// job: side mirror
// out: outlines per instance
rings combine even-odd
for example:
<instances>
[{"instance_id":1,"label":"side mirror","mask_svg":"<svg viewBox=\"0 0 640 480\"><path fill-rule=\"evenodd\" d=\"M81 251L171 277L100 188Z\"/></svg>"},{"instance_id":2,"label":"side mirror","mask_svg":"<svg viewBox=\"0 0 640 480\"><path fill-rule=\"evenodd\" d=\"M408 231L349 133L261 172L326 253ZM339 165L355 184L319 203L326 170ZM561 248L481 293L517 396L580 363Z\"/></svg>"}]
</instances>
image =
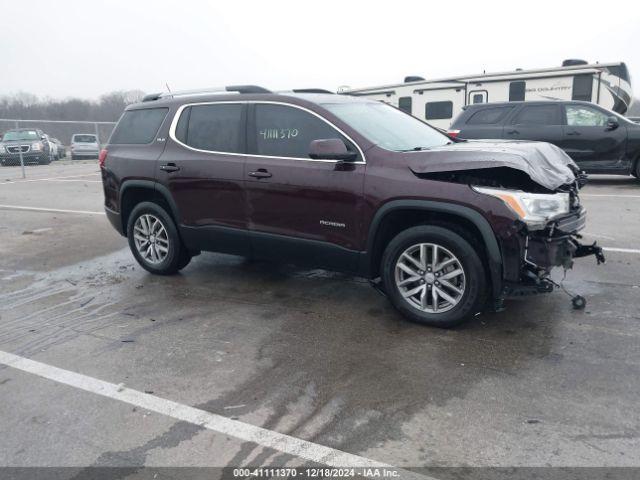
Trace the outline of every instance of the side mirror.
<instances>
[{"instance_id":1,"label":"side mirror","mask_svg":"<svg viewBox=\"0 0 640 480\"><path fill-rule=\"evenodd\" d=\"M609 116L607 120L607 130L614 130L619 127L619 123L617 118L614 116Z\"/></svg>"},{"instance_id":2,"label":"side mirror","mask_svg":"<svg viewBox=\"0 0 640 480\"><path fill-rule=\"evenodd\" d=\"M309 157L313 159L320 159L344 161L354 161L357 157L357 153L353 151L349 151L343 140L336 138L330 139L320 139L311 141L309 148Z\"/></svg>"}]
</instances>

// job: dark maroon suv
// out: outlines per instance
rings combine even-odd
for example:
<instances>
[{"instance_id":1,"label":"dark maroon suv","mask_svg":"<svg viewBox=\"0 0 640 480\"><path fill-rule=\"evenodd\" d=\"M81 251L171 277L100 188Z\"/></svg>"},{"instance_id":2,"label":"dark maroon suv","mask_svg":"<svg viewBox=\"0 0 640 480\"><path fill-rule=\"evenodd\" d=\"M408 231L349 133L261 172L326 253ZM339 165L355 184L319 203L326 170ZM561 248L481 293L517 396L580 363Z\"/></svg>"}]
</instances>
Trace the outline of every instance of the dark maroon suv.
<instances>
[{"instance_id":1,"label":"dark maroon suv","mask_svg":"<svg viewBox=\"0 0 640 480\"><path fill-rule=\"evenodd\" d=\"M348 96L297 91L276 94L255 86L238 86L216 93L153 95L126 109L100 158L107 216L115 228L128 238L132 253L143 268L158 275L176 273L201 251L215 251L342 271L371 279L402 314L414 321L445 327L456 325L476 312L501 306L505 297L553 291L554 284L548 275L553 266L571 267L573 258L593 254L602 260L600 247L580 245L578 232L585 226L585 213L578 196L581 177L572 159L550 143L455 141L425 123L386 104Z\"/></svg>"}]
</instances>

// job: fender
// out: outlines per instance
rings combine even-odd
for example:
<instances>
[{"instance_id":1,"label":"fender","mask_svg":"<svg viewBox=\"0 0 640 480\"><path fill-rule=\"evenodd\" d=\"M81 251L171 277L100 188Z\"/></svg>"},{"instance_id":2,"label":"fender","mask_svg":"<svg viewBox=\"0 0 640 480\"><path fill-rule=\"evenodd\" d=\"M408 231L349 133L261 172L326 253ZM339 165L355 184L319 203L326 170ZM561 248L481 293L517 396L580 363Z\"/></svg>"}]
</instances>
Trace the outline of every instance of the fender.
<instances>
[{"instance_id":1,"label":"fender","mask_svg":"<svg viewBox=\"0 0 640 480\"><path fill-rule=\"evenodd\" d=\"M389 213L399 210L421 210L449 214L464 218L474 224L479 231L485 244L488 258L489 273L491 278L492 288L494 298L498 298L502 291L502 269L503 265L501 251L496 236L488 221L477 211L465 206L443 202L423 200L393 200L380 207L374 216L370 226L367 241L366 250L363 254L361 267L368 273L371 269L370 264L377 232L383 220Z\"/></svg>"},{"instance_id":2,"label":"fender","mask_svg":"<svg viewBox=\"0 0 640 480\"><path fill-rule=\"evenodd\" d=\"M157 182L150 180L125 180L121 186L119 194L119 204L121 212L122 210L122 199L126 191L131 188L144 188L150 190L159 195L165 200L171 209L171 213L177 224L179 222L180 216L178 208L167 187Z\"/></svg>"}]
</instances>

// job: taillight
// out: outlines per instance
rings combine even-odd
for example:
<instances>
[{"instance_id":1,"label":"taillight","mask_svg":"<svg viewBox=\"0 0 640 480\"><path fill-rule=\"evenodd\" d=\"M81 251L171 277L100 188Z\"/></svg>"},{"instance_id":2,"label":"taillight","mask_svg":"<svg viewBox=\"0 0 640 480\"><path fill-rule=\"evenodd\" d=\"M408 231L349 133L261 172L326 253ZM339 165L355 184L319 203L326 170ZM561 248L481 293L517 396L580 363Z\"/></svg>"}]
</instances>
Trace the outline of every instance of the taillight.
<instances>
[{"instance_id":1,"label":"taillight","mask_svg":"<svg viewBox=\"0 0 640 480\"><path fill-rule=\"evenodd\" d=\"M98 157L99 162L99 166L100 168L104 168L108 152L107 149L102 149L99 154L99 159Z\"/></svg>"},{"instance_id":2,"label":"taillight","mask_svg":"<svg viewBox=\"0 0 640 480\"><path fill-rule=\"evenodd\" d=\"M460 130L449 130L448 129L447 134L449 137L454 139L457 138L460 132Z\"/></svg>"}]
</instances>

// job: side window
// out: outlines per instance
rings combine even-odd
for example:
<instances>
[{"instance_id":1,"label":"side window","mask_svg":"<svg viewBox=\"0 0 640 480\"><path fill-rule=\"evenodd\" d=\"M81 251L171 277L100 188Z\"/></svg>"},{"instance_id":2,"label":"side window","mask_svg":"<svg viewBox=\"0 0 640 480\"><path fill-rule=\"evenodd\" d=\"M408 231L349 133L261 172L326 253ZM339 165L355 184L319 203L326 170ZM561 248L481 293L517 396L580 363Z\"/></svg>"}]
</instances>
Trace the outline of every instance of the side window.
<instances>
[{"instance_id":1,"label":"side window","mask_svg":"<svg viewBox=\"0 0 640 480\"><path fill-rule=\"evenodd\" d=\"M425 108L425 118L428 120L444 119L448 119L452 118L453 108L453 103L450 101L441 101L437 102L430 102L426 103Z\"/></svg>"},{"instance_id":2,"label":"side window","mask_svg":"<svg viewBox=\"0 0 640 480\"><path fill-rule=\"evenodd\" d=\"M525 99L526 81L514 81L509 83L509 101L524 101Z\"/></svg>"},{"instance_id":3,"label":"side window","mask_svg":"<svg viewBox=\"0 0 640 480\"><path fill-rule=\"evenodd\" d=\"M607 115L600 111L586 106L568 105L566 107L567 125L572 126L606 126L608 118Z\"/></svg>"},{"instance_id":4,"label":"side window","mask_svg":"<svg viewBox=\"0 0 640 480\"><path fill-rule=\"evenodd\" d=\"M581 74L573 77L572 100L585 101L592 101L593 77L591 74Z\"/></svg>"},{"instance_id":5,"label":"side window","mask_svg":"<svg viewBox=\"0 0 640 480\"><path fill-rule=\"evenodd\" d=\"M409 114L413 113L412 112L412 98L410 97L400 97L398 101L398 105L399 109Z\"/></svg>"},{"instance_id":6,"label":"side window","mask_svg":"<svg viewBox=\"0 0 640 480\"><path fill-rule=\"evenodd\" d=\"M184 109L176 127L176 138L183 143L196 149L219 152L242 153L243 124L242 119L242 104L211 104L209 105L196 105Z\"/></svg>"},{"instance_id":7,"label":"side window","mask_svg":"<svg viewBox=\"0 0 640 480\"><path fill-rule=\"evenodd\" d=\"M497 124L511 111L511 107L496 107L494 108L486 108L478 111L471 115L471 116L467 122L467 124L475 124L479 125L486 124Z\"/></svg>"},{"instance_id":8,"label":"side window","mask_svg":"<svg viewBox=\"0 0 640 480\"><path fill-rule=\"evenodd\" d=\"M168 108L152 108L148 109L131 110L125 111L118 123L110 139L109 143L114 144L147 144L153 141L168 111Z\"/></svg>"},{"instance_id":9,"label":"side window","mask_svg":"<svg viewBox=\"0 0 640 480\"><path fill-rule=\"evenodd\" d=\"M560 111L558 105L530 105L522 108L522 109L517 115L513 123L519 125L560 125Z\"/></svg>"},{"instance_id":10,"label":"side window","mask_svg":"<svg viewBox=\"0 0 640 480\"><path fill-rule=\"evenodd\" d=\"M328 124L319 118L303 110L293 107L282 105L255 104L255 141L253 147L257 155L299 158L309 159L309 147L312 140L322 139L339 138L345 141L349 149L353 148L350 144L341 134Z\"/></svg>"},{"instance_id":11,"label":"side window","mask_svg":"<svg viewBox=\"0 0 640 480\"><path fill-rule=\"evenodd\" d=\"M474 94L472 98L472 103L474 104L483 103L484 98L482 94Z\"/></svg>"}]
</instances>

